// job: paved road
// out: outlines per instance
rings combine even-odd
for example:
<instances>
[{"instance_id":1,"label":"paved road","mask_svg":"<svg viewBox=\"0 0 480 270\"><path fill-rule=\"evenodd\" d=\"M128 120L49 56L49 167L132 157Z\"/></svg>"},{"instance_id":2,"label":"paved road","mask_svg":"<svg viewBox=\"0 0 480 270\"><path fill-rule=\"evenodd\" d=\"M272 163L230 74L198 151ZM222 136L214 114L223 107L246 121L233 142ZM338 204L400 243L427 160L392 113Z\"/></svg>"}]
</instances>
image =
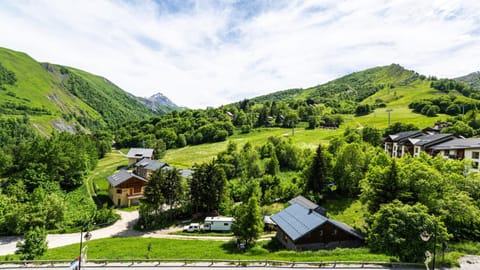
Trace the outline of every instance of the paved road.
<instances>
[{"instance_id":1,"label":"paved road","mask_svg":"<svg viewBox=\"0 0 480 270\"><path fill-rule=\"evenodd\" d=\"M133 230L133 226L138 218L138 211L131 212L119 211L118 212L122 218L111 226L96 230L92 232L92 239L96 239L107 238L115 236L140 236L141 234ZM80 233L71 233L69 234L51 234L47 235L48 247L51 248L63 246L80 242ZM9 237L0 237L0 255L14 254L16 248L16 242L23 239L21 237Z\"/></svg>"},{"instance_id":2,"label":"paved road","mask_svg":"<svg viewBox=\"0 0 480 270\"><path fill-rule=\"evenodd\" d=\"M102 265L87 263L86 265L82 265L82 269L95 270L133 269L152 270L166 269L185 270L220 270L239 269L239 266L233 265L216 265L212 266L208 265L194 265L182 266L178 264L163 264L159 265L150 263L134 264L136 265L126 264L116 264ZM334 270L339 269L362 270L368 269L385 270L415 270L412 268L387 268L376 266L355 267L343 266L338 266L335 268L320 268L313 266L305 266L299 265L294 267L286 266L277 266L279 267L271 266L258 265L256 266L241 267L241 268L251 270L275 270L288 268L291 269L311 269ZM37 270L50 269L54 268L50 265L46 265L44 266L28 266L27 269ZM25 266L6 265L2 266L0 264L0 269L25 269ZM54 267L57 269L68 269L68 265L59 265Z\"/></svg>"},{"instance_id":3,"label":"paved road","mask_svg":"<svg viewBox=\"0 0 480 270\"><path fill-rule=\"evenodd\" d=\"M181 227L176 227L148 232L140 232L133 230L133 226L137 221L139 216L138 211L129 212L121 211L116 211L122 218L112 225L98 230L92 231L92 240L113 237L128 237L133 236L151 238L189 239L215 240L220 241L229 241L233 237L203 236L196 236L176 235L168 234L174 231L178 231L182 229ZM48 247L53 248L72 244L79 243L80 239L80 233L71 233L69 234L51 234L47 235ZM6 237L0 237L0 256L3 255L13 254L16 249L16 242L23 239L20 237L8 236ZM274 235L266 235L265 238L269 238Z\"/></svg>"}]
</instances>

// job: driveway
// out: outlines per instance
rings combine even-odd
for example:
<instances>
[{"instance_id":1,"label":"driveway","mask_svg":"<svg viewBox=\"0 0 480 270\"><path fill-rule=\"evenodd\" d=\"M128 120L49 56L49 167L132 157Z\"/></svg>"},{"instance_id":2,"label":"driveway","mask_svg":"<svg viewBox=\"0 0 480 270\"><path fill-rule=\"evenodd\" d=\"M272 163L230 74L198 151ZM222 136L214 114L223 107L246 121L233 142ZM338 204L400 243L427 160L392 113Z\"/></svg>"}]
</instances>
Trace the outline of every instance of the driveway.
<instances>
[{"instance_id":1,"label":"driveway","mask_svg":"<svg viewBox=\"0 0 480 270\"><path fill-rule=\"evenodd\" d=\"M92 239L109 238L115 236L140 236L143 234L133 230L133 226L136 222L139 216L138 211L131 212L117 211L121 218L111 226L92 231ZM80 233L72 233L68 234L47 234L48 247L53 248L73 244L80 242ZM6 237L0 237L0 255L6 255L15 253L17 241L22 240L24 237L12 236L8 236Z\"/></svg>"},{"instance_id":2,"label":"driveway","mask_svg":"<svg viewBox=\"0 0 480 270\"><path fill-rule=\"evenodd\" d=\"M91 232L92 235L91 240L106 238L117 237L133 237L158 238L181 239L192 239L224 241L228 241L232 239L232 237L204 236L172 235L171 232L180 231L183 227L173 227L165 229L147 232L139 232L134 230L133 227L137 221L139 216L138 211L129 212L121 211L115 211L122 217L117 222L110 226L96 230ZM63 234L47 234L48 247L52 248L79 243L80 241L80 233ZM0 255L6 255L15 253L17 241L22 240L22 237L14 236L7 236L5 237L0 237ZM269 238L274 235L267 235L263 238Z\"/></svg>"}]
</instances>

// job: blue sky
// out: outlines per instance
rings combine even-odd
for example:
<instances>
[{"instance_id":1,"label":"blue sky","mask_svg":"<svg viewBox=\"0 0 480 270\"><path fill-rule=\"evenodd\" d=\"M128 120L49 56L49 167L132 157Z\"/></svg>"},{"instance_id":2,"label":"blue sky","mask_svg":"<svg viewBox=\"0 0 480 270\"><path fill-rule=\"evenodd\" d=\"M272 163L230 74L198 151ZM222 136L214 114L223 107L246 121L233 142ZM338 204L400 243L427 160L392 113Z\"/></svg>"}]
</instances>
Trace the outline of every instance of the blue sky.
<instances>
[{"instance_id":1,"label":"blue sky","mask_svg":"<svg viewBox=\"0 0 480 270\"><path fill-rule=\"evenodd\" d=\"M220 105L284 89L314 86L352 72L375 66L397 63L423 74L441 77L457 77L480 69L480 0L448 1L374 0L346 0L298 1L294 0L246 1L175 1L131 0L125 1L5 0L0 2L0 46L25 52L37 60L73 66L106 77L125 90L138 96L149 96L160 91L177 104L194 108Z\"/></svg>"}]
</instances>

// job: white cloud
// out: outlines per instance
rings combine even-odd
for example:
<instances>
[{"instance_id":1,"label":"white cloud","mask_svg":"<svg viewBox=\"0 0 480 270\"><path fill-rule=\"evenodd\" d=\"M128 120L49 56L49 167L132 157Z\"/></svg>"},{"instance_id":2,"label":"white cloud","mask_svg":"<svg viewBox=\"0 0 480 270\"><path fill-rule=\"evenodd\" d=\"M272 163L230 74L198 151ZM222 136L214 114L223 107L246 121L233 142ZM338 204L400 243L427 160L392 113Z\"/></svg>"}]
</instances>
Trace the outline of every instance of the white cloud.
<instances>
[{"instance_id":1,"label":"white cloud","mask_svg":"<svg viewBox=\"0 0 480 270\"><path fill-rule=\"evenodd\" d=\"M282 89L312 86L351 72L378 65L398 63L424 74L452 77L479 70L480 42L480 4L477 0L459 1L384 1L380 0L366 1L256 1L219 3L215 2L177 2L185 5L180 7L163 0L160 5L153 1L71 1L57 0L15 1L0 1L0 46L26 52L38 60L73 66L106 77L124 89L140 96L148 96L160 91L177 103L191 107L215 106Z\"/></svg>"}]
</instances>

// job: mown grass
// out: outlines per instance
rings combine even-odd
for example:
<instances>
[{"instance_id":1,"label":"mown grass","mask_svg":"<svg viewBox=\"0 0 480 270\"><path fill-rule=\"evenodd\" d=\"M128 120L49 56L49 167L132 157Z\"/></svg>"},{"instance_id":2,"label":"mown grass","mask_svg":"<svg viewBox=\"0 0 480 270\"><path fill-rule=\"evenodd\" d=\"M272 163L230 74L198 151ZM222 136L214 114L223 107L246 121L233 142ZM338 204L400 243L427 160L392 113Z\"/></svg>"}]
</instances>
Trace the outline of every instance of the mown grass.
<instances>
[{"instance_id":1,"label":"mown grass","mask_svg":"<svg viewBox=\"0 0 480 270\"><path fill-rule=\"evenodd\" d=\"M128 159L122 155L123 154L116 150L112 150L111 152L106 154L106 156L99 161L96 167L90 174L87 179L88 186L90 187L90 193L96 198L97 204L101 205L106 203L110 205L111 203L108 197L108 190L109 184L106 178L110 175L114 174L118 169L128 164Z\"/></svg>"},{"instance_id":2,"label":"mown grass","mask_svg":"<svg viewBox=\"0 0 480 270\"><path fill-rule=\"evenodd\" d=\"M230 242L198 240L156 239L152 238L112 238L108 239L93 240L88 243L88 259L144 259L148 257L148 246L151 245L150 258L174 259L214 259L237 260L265 260L310 261L389 261L397 259L383 254L375 254L370 252L368 248L346 249L338 249L331 251L302 252L284 251L270 252L262 246L266 245L266 242L259 243L258 246L244 253L240 253L235 247L235 242ZM40 259L68 259L75 258L78 254L78 244L51 249L49 249Z\"/></svg>"},{"instance_id":3,"label":"mown grass","mask_svg":"<svg viewBox=\"0 0 480 270\"><path fill-rule=\"evenodd\" d=\"M366 223L364 213L368 213L366 208L359 199L349 198L340 198L336 199L328 199L320 205L327 210L327 214L329 218L340 221L364 232L364 230Z\"/></svg>"},{"instance_id":4,"label":"mown grass","mask_svg":"<svg viewBox=\"0 0 480 270\"><path fill-rule=\"evenodd\" d=\"M292 137L292 129L276 128L258 128L247 134L236 134L228 138L228 141L190 146L178 149L172 149L168 150L165 156L162 160L173 166L180 168L191 168L195 163L199 164L210 161L220 152L225 150L229 141L236 143L238 147L241 147L248 142L255 146L260 146L267 142L268 137L278 137L276 136L288 137L292 139L294 143L300 147L314 149L321 143L327 143L328 140L343 133L343 130L339 129L338 130L322 129L308 130L304 128L296 128Z\"/></svg>"}]
</instances>

